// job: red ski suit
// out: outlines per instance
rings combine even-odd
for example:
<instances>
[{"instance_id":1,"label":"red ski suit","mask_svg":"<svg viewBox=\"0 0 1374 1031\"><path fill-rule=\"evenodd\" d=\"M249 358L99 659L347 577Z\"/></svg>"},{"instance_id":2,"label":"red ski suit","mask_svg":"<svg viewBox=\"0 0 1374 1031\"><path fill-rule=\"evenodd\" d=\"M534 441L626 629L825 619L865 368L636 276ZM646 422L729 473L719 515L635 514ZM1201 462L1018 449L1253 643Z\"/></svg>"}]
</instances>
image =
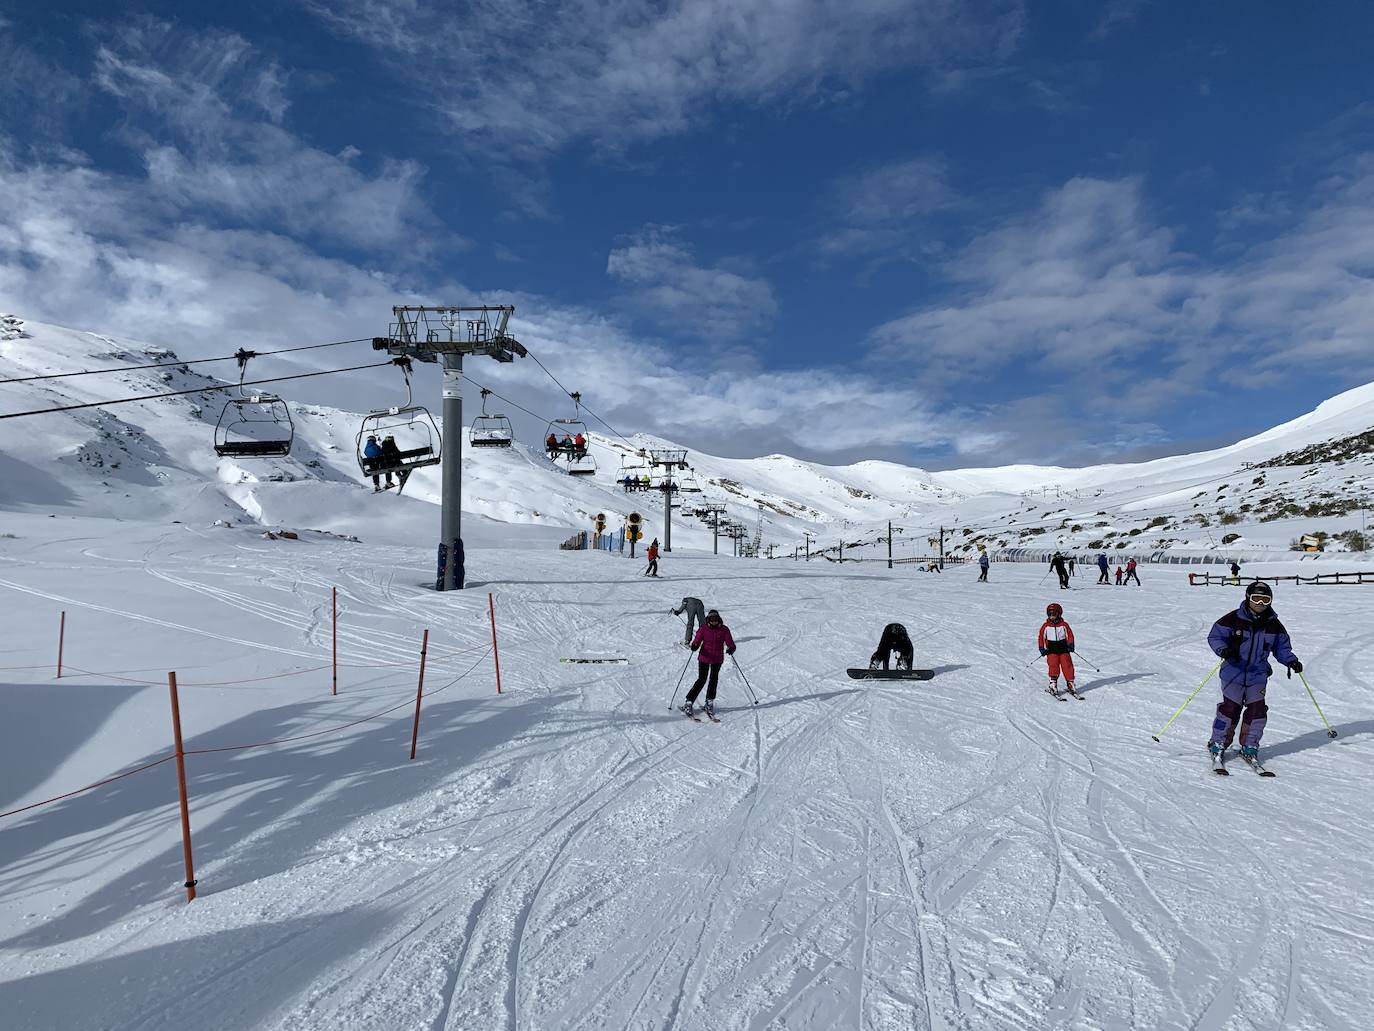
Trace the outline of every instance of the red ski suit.
<instances>
[{"instance_id":1,"label":"red ski suit","mask_svg":"<svg viewBox=\"0 0 1374 1031\"><path fill-rule=\"evenodd\" d=\"M1074 647L1074 635L1069 625L1061 619L1057 624L1047 619L1042 625L1038 634L1038 648L1046 654L1048 672L1051 680L1057 681L1061 673L1070 684L1075 680L1075 670L1070 653Z\"/></svg>"}]
</instances>

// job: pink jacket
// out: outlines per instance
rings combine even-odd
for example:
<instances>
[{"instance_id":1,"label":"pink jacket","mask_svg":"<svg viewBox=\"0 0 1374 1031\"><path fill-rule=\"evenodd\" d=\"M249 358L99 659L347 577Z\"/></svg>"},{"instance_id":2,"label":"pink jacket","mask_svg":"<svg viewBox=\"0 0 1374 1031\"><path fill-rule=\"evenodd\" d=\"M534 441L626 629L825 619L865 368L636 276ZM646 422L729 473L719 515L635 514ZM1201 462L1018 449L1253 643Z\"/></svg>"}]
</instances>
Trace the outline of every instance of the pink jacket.
<instances>
[{"instance_id":1,"label":"pink jacket","mask_svg":"<svg viewBox=\"0 0 1374 1031\"><path fill-rule=\"evenodd\" d=\"M723 663L727 647L732 653L736 647L729 629L723 623L713 628L710 624L703 624L697 631L692 643L694 649L700 646L698 657L700 663L717 664Z\"/></svg>"}]
</instances>

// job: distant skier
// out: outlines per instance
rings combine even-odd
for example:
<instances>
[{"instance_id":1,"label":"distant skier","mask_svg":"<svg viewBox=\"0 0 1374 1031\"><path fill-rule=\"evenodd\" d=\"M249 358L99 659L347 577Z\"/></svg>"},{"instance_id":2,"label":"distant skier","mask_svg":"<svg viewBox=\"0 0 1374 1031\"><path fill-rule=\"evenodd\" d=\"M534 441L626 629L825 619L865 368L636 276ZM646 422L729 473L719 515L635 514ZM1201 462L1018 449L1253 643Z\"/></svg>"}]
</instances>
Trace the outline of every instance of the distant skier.
<instances>
[{"instance_id":1,"label":"distant skier","mask_svg":"<svg viewBox=\"0 0 1374 1031\"><path fill-rule=\"evenodd\" d=\"M1099 553L1097 560L1097 564L1100 571L1098 584L1110 583L1109 570L1109 563L1105 553Z\"/></svg>"},{"instance_id":2,"label":"distant skier","mask_svg":"<svg viewBox=\"0 0 1374 1031\"><path fill-rule=\"evenodd\" d=\"M901 623L891 623L884 628L877 648L870 659L869 668L888 670L892 652L897 652L897 669L910 671L913 663L914 649L906 628Z\"/></svg>"},{"instance_id":3,"label":"distant skier","mask_svg":"<svg viewBox=\"0 0 1374 1031\"><path fill-rule=\"evenodd\" d=\"M1058 697L1058 680L1061 672L1065 678L1066 688L1071 693L1075 693L1075 670L1071 655L1075 649L1074 636L1070 627L1063 619L1063 607L1057 603L1050 603L1046 609L1046 619L1039 629L1037 641L1040 654L1046 658L1049 677L1048 691Z\"/></svg>"},{"instance_id":4,"label":"distant skier","mask_svg":"<svg viewBox=\"0 0 1374 1031\"><path fill-rule=\"evenodd\" d=\"M654 577L658 577L658 564L659 544L656 537L650 544L646 552L648 563L647 567L642 575Z\"/></svg>"},{"instance_id":5,"label":"distant skier","mask_svg":"<svg viewBox=\"0 0 1374 1031\"><path fill-rule=\"evenodd\" d=\"M986 550L980 552L978 562L980 570L980 574L978 578L978 582L988 582L988 576L990 561Z\"/></svg>"},{"instance_id":6,"label":"distant skier","mask_svg":"<svg viewBox=\"0 0 1374 1031\"><path fill-rule=\"evenodd\" d=\"M684 645L690 646L694 630L705 623L705 612L703 604L700 599L688 596L683 598L679 606L670 610L673 615L686 615Z\"/></svg>"},{"instance_id":7,"label":"distant skier","mask_svg":"<svg viewBox=\"0 0 1374 1031\"><path fill-rule=\"evenodd\" d=\"M726 654L734 655L736 647L729 629L723 622L719 612L713 608L707 614L706 623L699 628L690 646L698 655L699 668L697 678L686 696L686 700L681 709L687 716L694 718L694 703L704 685L707 689L704 710L709 718L714 718L714 702L717 690L719 673Z\"/></svg>"},{"instance_id":8,"label":"distant skier","mask_svg":"<svg viewBox=\"0 0 1374 1031\"><path fill-rule=\"evenodd\" d=\"M1056 573L1059 583L1061 589L1069 589L1069 575L1065 558L1061 553L1055 552L1050 564Z\"/></svg>"},{"instance_id":9,"label":"distant skier","mask_svg":"<svg viewBox=\"0 0 1374 1031\"><path fill-rule=\"evenodd\" d=\"M1293 652L1288 632L1272 607L1272 588L1262 581L1254 581L1246 589L1245 598L1238 608L1217 620L1208 636L1208 645L1223 661L1220 672L1223 698L1217 708L1208 750L1219 757L1232 742L1238 717L1242 759L1256 761L1268 711L1265 697L1268 678L1273 673L1267 659L1271 655L1293 672L1302 673L1303 665Z\"/></svg>"},{"instance_id":10,"label":"distant skier","mask_svg":"<svg viewBox=\"0 0 1374 1031\"><path fill-rule=\"evenodd\" d=\"M1239 565L1234 559L1230 564L1230 573L1236 584L1238 587L1240 581L1239 576L1241 567Z\"/></svg>"},{"instance_id":11,"label":"distant skier","mask_svg":"<svg viewBox=\"0 0 1374 1031\"><path fill-rule=\"evenodd\" d=\"M1067 564L1070 577L1071 576L1076 576L1076 558L1073 556L1069 556Z\"/></svg>"},{"instance_id":12,"label":"distant skier","mask_svg":"<svg viewBox=\"0 0 1374 1031\"><path fill-rule=\"evenodd\" d=\"M1132 558L1127 561L1125 578L1123 583L1128 583L1133 579L1138 587L1141 584L1137 571L1137 564L1136 559Z\"/></svg>"},{"instance_id":13,"label":"distant skier","mask_svg":"<svg viewBox=\"0 0 1374 1031\"><path fill-rule=\"evenodd\" d=\"M1123 582L1124 570L1121 566L1117 566L1115 574L1115 585L1122 585Z\"/></svg>"}]
</instances>

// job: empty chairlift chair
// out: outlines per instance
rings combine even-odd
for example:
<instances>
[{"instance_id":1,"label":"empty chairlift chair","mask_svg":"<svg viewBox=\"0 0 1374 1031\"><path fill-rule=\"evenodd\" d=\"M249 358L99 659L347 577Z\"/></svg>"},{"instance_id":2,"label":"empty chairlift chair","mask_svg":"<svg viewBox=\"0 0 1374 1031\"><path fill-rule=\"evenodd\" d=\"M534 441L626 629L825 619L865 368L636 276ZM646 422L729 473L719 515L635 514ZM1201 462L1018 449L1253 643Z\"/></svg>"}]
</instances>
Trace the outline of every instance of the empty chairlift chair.
<instances>
[{"instance_id":1,"label":"empty chairlift chair","mask_svg":"<svg viewBox=\"0 0 1374 1031\"><path fill-rule=\"evenodd\" d=\"M279 396L267 393L249 394L244 390L243 381L247 363L257 353L241 349L236 354L240 371L239 392L243 396L229 400L222 410L215 428L214 451L219 457L246 458L284 457L290 454L294 436L294 427L288 406Z\"/></svg>"},{"instance_id":2,"label":"empty chairlift chair","mask_svg":"<svg viewBox=\"0 0 1374 1031\"><path fill-rule=\"evenodd\" d=\"M481 388L482 414L475 419L469 433L469 445L475 447L511 448L513 436L510 420L501 414L488 414L486 408L486 399L492 392L486 388Z\"/></svg>"},{"instance_id":3,"label":"empty chairlift chair","mask_svg":"<svg viewBox=\"0 0 1374 1031\"><path fill-rule=\"evenodd\" d=\"M554 463L565 462L567 474L577 476L590 476L596 473L597 467L589 448L589 436L585 425L580 418L580 393L575 392L570 394L575 406L575 417L570 419L554 419L548 425L545 435L545 453ZM577 444L580 437L582 444Z\"/></svg>"}]
</instances>

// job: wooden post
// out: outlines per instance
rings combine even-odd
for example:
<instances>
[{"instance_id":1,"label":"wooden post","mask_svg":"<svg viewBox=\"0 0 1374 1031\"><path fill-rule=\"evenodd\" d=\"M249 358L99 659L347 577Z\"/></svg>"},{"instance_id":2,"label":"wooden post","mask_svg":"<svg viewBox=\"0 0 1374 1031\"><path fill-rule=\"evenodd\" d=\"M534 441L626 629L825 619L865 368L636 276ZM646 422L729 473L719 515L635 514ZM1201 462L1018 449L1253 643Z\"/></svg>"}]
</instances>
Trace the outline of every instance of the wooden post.
<instances>
[{"instance_id":1,"label":"wooden post","mask_svg":"<svg viewBox=\"0 0 1374 1031\"><path fill-rule=\"evenodd\" d=\"M489 611L491 626L493 646L493 653L495 668L497 694L502 693L499 662L499 655L494 617L494 603L493 596L489 591Z\"/></svg>"},{"instance_id":2,"label":"wooden post","mask_svg":"<svg viewBox=\"0 0 1374 1031\"><path fill-rule=\"evenodd\" d=\"M423 633L416 707L414 716L410 757L411 761L415 758L417 746L424 675L427 651L427 644L429 631L427 627Z\"/></svg>"},{"instance_id":3,"label":"wooden post","mask_svg":"<svg viewBox=\"0 0 1374 1031\"><path fill-rule=\"evenodd\" d=\"M185 773L183 740L180 720L176 676L175 672L169 672L168 679L171 703L180 804L180 815L182 831L184 860L186 878L184 886L186 890L188 903L195 899L197 881L194 877L187 788Z\"/></svg>"},{"instance_id":4,"label":"wooden post","mask_svg":"<svg viewBox=\"0 0 1374 1031\"><path fill-rule=\"evenodd\" d=\"M65 629L65 610L62 610L60 615L59 632L59 645L57 657L57 663L56 678L59 679L62 675L62 667Z\"/></svg>"},{"instance_id":5,"label":"wooden post","mask_svg":"<svg viewBox=\"0 0 1374 1031\"><path fill-rule=\"evenodd\" d=\"M337 588L333 587L331 591L332 623L332 694L337 695L338 672L337 653Z\"/></svg>"}]
</instances>

